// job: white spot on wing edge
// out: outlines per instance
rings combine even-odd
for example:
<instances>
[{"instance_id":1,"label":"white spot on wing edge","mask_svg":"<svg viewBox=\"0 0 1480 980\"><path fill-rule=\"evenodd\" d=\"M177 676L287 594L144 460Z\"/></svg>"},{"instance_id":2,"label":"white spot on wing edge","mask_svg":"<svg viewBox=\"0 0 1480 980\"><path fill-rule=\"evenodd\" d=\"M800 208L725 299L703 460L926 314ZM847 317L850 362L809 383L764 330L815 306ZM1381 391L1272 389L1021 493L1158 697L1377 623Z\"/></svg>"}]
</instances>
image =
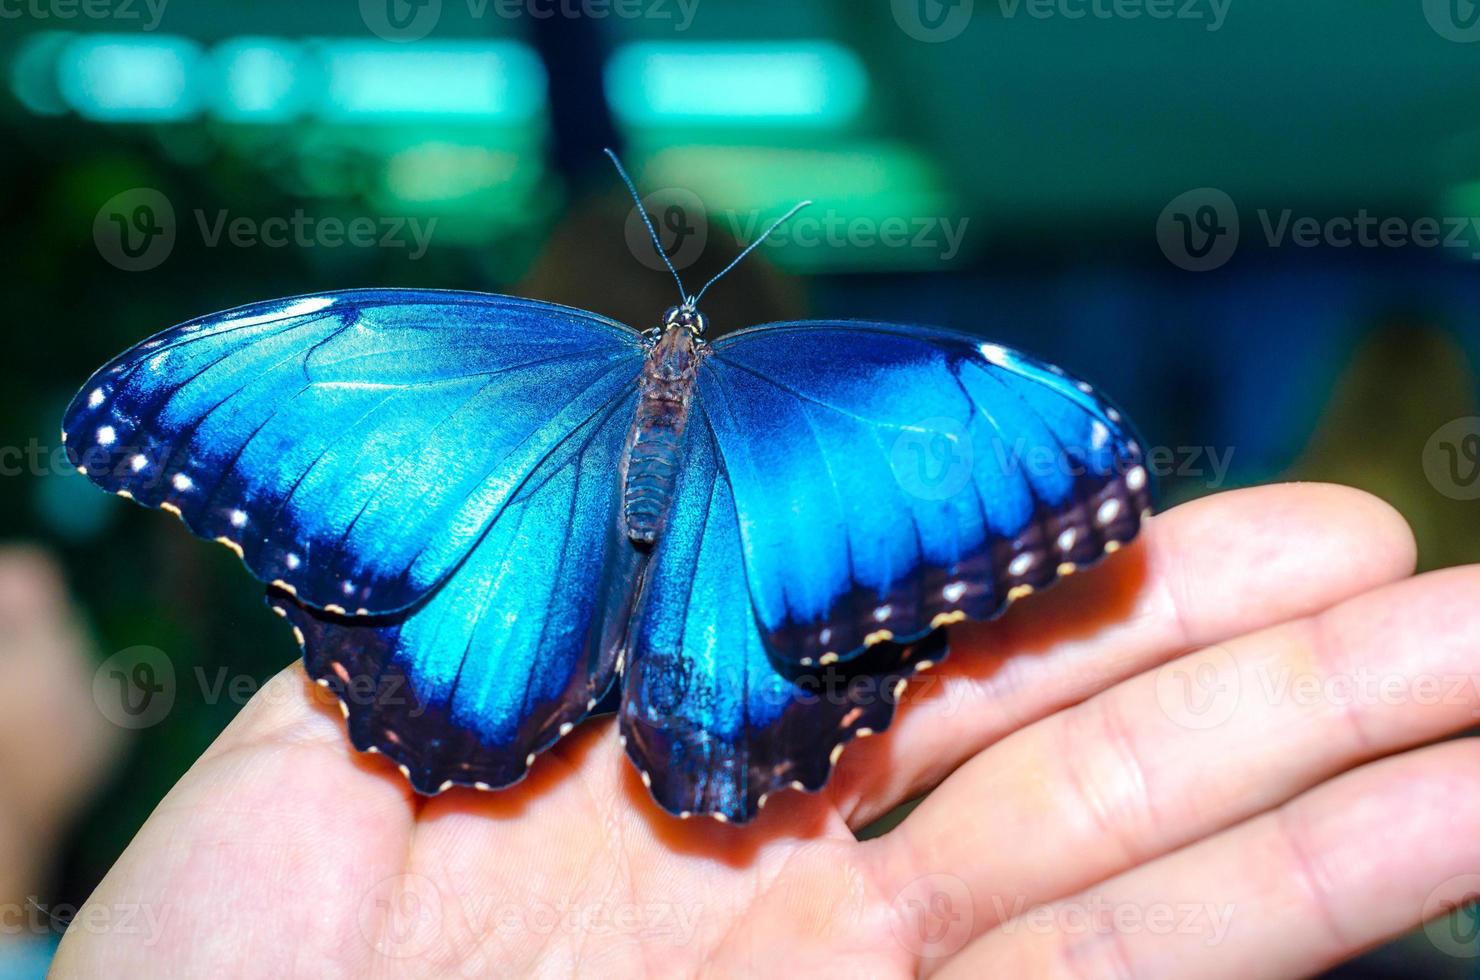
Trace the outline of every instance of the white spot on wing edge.
<instances>
[{"instance_id":1,"label":"white spot on wing edge","mask_svg":"<svg viewBox=\"0 0 1480 980\"><path fill-rule=\"evenodd\" d=\"M313 313L328 307L336 301L332 296L303 297L280 309L275 309L269 312L253 316L240 317L219 322L214 329L218 331L238 327L248 326Z\"/></svg>"},{"instance_id":2,"label":"white spot on wing edge","mask_svg":"<svg viewBox=\"0 0 1480 980\"><path fill-rule=\"evenodd\" d=\"M1010 354L1006 348L994 343L982 343L979 348L980 353L989 362L1000 367L1007 367L1010 363Z\"/></svg>"}]
</instances>

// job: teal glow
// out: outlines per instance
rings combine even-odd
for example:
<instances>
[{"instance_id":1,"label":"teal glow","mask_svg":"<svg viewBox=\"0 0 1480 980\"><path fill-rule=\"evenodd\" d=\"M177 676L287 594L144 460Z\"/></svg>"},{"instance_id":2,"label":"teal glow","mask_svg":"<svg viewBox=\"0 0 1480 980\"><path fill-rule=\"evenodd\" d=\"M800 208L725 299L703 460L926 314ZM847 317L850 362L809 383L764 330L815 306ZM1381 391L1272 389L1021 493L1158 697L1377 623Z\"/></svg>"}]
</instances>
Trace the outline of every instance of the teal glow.
<instances>
[{"instance_id":1,"label":"teal glow","mask_svg":"<svg viewBox=\"0 0 1480 980\"><path fill-rule=\"evenodd\" d=\"M193 116L199 109L197 69L202 54L197 44L184 38L163 36L91 35L72 40L61 52L57 69L60 92L70 107L86 118L112 122L150 122L182 120Z\"/></svg>"},{"instance_id":2,"label":"teal glow","mask_svg":"<svg viewBox=\"0 0 1480 980\"><path fill-rule=\"evenodd\" d=\"M863 64L851 50L827 41L725 43L641 42L620 47L608 65L605 78L607 98L621 122L631 126L680 125L684 124L837 126L850 122L860 114L867 99L868 77Z\"/></svg>"},{"instance_id":3,"label":"teal glow","mask_svg":"<svg viewBox=\"0 0 1480 980\"><path fill-rule=\"evenodd\" d=\"M398 200L409 203L422 204L456 201L512 181L530 159L515 152L494 150L483 146L462 145L430 140L397 153L386 162L385 189Z\"/></svg>"},{"instance_id":4,"label":"teal glow","mask_svg":"<svg viewBox=\"0 0 1480 980\"><path fill-rule=\"evenodd\" d=\"M758 252L769 260L796 271L863 271L885 269L941 269L969 255L972 228L963 204L930 159L909 145L889 141L841 142L823 149L760 146L708 146L656 147L640 168L640 186L688 188L703 202L711 229L746 243L769 221L802 199L813 201Z\"/></svg>"},{"instance_id":5,"label":"teal glow","mask_svg":"<svg viewBox=\"0 0 1480 980\"><path fill-rule=\"evenodd\" d=\"M407 46L384 42L351 42L323 41L320 50L326 86L318 106L318 114L333 120L435 116L463 118L471 121L526 122L538 115L544 106L546 78L538 57L524 45L509 41L424 43Z\"/></svg>"},{"instance_id":6,"label":"teal glow","mask_svg":"<svg viewBox=\"0 0 1480 980\"><path fill-rule=\"evenodd\" d=\"M18 101L36 115L62 115L69 109L57 85L57 64L61 54L75 36L66 33L46 31L31 35L22 42L11 65L11 77L12 89Z\"/></svg>"},{"instance_id":7,"label":"teal glow","mask_svg":"<svg viewBox=\"0 0 1480 980\"><path fill-rule=\"evenodd\" d=\"M224 119L247 122L279 122L295 117L303 107L302 74L302 51L298 45L273 38L238 38L219 44L212 52L217 81L213 95L213 112Z\"/></svg>"}]
</instances>

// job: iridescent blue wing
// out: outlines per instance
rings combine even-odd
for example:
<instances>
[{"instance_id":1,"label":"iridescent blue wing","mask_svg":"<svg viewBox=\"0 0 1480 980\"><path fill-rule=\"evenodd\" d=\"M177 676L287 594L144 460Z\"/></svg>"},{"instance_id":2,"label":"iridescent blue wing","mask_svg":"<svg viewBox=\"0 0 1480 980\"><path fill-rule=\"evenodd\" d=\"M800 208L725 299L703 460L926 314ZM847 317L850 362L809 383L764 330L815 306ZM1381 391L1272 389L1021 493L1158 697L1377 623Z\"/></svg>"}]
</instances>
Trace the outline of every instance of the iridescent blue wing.
<instances>
[{"instance_id":1,"label":"iridescent blue wing","mask_svg":"<svg viewBox=\"0 0 1480 980\"><path fill-rule=\"evenodd\" d=\"M194 533L236 549L255 576L329 612L393 613L424 597L465 558L541 458L633 384L643 351L636 332L593 314L545 303L476 293L397 290L354 290L257 304L188 322L151 338L109 363L90 380L66 413L63 435L72 461L101 487L177 513Z\"/></svg>"},{"instance_id":2,"label":"iridescent blue wing","mask_svg":"<svg viewBox=\"0 0 1480 980\"><path fill-rule=\"evenodd\" d=\"M176 512L197 535L225 541L270 588L270 602L297 627L309 673L342 697L355 745L389 754L424 793L451 783L505 785L523 776L530 757L580 720L610 685L641 557L618 535L616 475L644 352L638 335L622 326L581 311L511 298L469 293L380 290L343 292L265 303L190 322L153 338L109 364L89 382L67 413L65 433L72 458L100 486Z\"/></svg>"},{"instance_id":3,"label":"iridescent blue wing","mask_svg":"<svg viewBox=\"0 0 1480 980\"><path fill-rule=\"evenodd\" d=\"M586 716L610 687L643 556L628 543L616 518L619 489L614 474L635 405L635 393L618 401L587 422L541 462L513 496L465 562L425 600L411 610L388 617L352 618L314 610L277 591L268 600L296 626L309 674L340 697L355 747L384 754L400 765L415 789L432 794L452 784L499 788L523 778L533 758Z\"/></svg>"},{"instance_id":4,"label":"iridescent blue wing","mask_svg":"<svg viewBox=\"0 0 1480 980\"><path fill-rule=\"evenodd\" d=\"M891 722L897 698L908 678L946 655L943 630L908 648L882 643L854 661L845 674L837 664L812 673L787 670L769 657L747 594L740 523L729 478L720 462L710 425L700 404L689 423L684 467L676 483L672 509L651 563L627 650L619 720L626 750L658 802L675 815L708 814L740 823L752 818L773 791L789 787L817 790L824 785L843 745L853 738L886 729Z\"/></svg>"},{"instance_id":5,"label":"iridescent blue wing","mask_svg":"<svg viewBox=\"0 0 1480 980\"><path fill-rule=\"evenodd\" d=\"M912 641L951 621L995 617L1009 601L1093 561L1134 537L1150 500L1142 451L1119 412L1087 384L1029 357L961 334L886 324L817 322L767 325L714 342L700 370L699 391L733 495L751 601L768 649L780 660L801 665L846 660L881 640Z\"/></svg>"}]
</instances>

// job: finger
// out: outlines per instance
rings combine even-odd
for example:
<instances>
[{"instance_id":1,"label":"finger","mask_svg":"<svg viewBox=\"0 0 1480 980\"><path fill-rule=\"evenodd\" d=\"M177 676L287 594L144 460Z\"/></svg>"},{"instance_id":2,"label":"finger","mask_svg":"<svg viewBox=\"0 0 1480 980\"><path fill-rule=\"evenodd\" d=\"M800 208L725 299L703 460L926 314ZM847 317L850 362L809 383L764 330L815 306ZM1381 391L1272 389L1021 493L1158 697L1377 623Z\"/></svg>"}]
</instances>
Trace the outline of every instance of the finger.
<instances>
[{"instance_id":1,"label":"finger","mask_svg":"<svg viewBox=\"0 0 1480 980\"><path fill-rule=\"evenodd\" d=\"M1360 491L1330 485L1288 484L1228 492L1177 507L1147 523L1142 540L1089 573L1073 576L1040 596L1029 597L996 622L952 628L952 658L937 671L923 675L904 695L904 704L888 738L862 741L843 754L831 796L855 828L930 789L965 761L1007 733L1187 651L1313 612L1411 573L1416 559L1412 535L1400 516L1386 504Z\"/></svg>"},{"instance_id":2,"label":"finger","mask_svg":"<svg viewBox=\"0 0 1480 980\"><path fill-rule=\"evenodd\" d=\"M1036 905L1071 893L1262 812L1362 761L1430 741L1473 725L1480 705L1476 682L1480 660L1480 566L1426 575L1364 594L1323 613L1272 628L1193 654L1129 681L1015 734L971 760L882 842L895 882L905 882L933 870L950 870L966 882L981 909L995 893L1008 892ZM1189 703L1183 679L1205 675L1206 699ZM996 924L988 912L975 920L978 931Z\"/></svg>"},{"instance_id":3,"label":"finger","mask_svg":"<svg viewBox=\"0 0 1480 980\"><path fill-rule=\"evenodd\" d=\"M370 970L374 951L361 937L362 896L373 895L378 883L405 870L416 810L404 782L388 778L351 749L339 728L337 704L330 714L320 702L327 695L295 664L264 685L225 731L164 798L88 900L78 918L131 908L133 927L127 930L69 929L59 950L54 970L61 976L164 976L204 976L249 956L262 975L293 975L306 962L327 962L337 957Z\"/></svg>"},{"instance_id":4,"label":"finger","mask_svg":"<svg viewBox=\"0 0 1480 980\"><path fill-rule=\"evenodd\" d=\"M1480 817L1480 742L1465 739L1374 763L1336 779L1270 813L1079 894L1023 913L970 944L941 970L944 976L1125 977L1290 977L1310 975L1472 899L1480 878L1480 837L1471 832ZM1443 946L1449 938L1436 927L1429 937Z\"/></svg>"}]
</instances>

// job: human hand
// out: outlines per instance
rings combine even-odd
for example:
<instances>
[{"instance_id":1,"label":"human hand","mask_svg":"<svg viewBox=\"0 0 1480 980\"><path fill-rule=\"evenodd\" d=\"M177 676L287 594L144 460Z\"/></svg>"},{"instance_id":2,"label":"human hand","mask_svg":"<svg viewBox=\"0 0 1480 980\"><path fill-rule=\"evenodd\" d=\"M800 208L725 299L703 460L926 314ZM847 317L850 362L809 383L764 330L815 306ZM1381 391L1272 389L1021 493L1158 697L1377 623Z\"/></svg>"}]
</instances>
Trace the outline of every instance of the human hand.
<instances>
[{"instance_id":1,"label":"human hand","mask_svg":"<svg viewBox=\"0 0 1480 980\"><path fill-rule=\"evenodd\" d=\"M1480 705L1480 568L1455 569L1410 579L1415 555L1407 526L1385 505L1352 489L1290 485L1228 492L1151 519L1139 543L988 624L952 628L952 658L908 691L892 731L849 748L822 794L779 793L748 827L672 818L654 805L618 746L610 718L587 723L541 758L524 784L492 794L460 789L420 799L385 760L351 751L335 703L292 666L256 697L166 797L87 904L141 910L134 929L71 929L54 964L57 976L676 975L832 975L1285 977L1308 974L1407 929L1473 890L1480 861L1480 746L1470 739L1417 748L1470 726ZM895 831L860 843L854 831L927 790L933 793ZM1338 696L1340 680L1380 677L1382 696ZM1441 697L1419 687L1438 677Z\"/></svg>"},{"instance_id":2,"label":"human hand","mask_svg":"<svg viewBox=\"0 0 1480 980\"><path fill-rule=\"evenodd\" d=\"M92 697L92 652L85 630L54 561L40 549L9 545L0 547L0 912L16 911L14 915L0 915L0 940L21 917L49 869L56 843L123 744L125 733L109 724L97 710Z\"/></svg>"}]
</instances>

